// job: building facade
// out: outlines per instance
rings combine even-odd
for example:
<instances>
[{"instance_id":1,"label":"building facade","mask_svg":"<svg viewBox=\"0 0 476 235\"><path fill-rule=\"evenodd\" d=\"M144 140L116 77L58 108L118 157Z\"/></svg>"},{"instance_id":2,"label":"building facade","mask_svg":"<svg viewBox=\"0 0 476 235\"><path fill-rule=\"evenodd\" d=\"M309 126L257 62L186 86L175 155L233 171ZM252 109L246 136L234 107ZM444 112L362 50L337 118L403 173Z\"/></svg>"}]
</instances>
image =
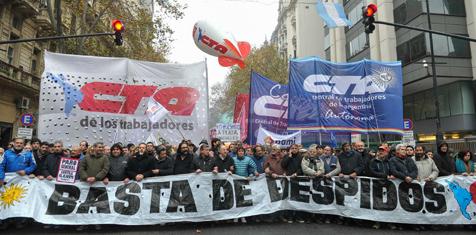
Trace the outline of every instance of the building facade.
<instances>
[{"instance_id":1,"label":"building facade","mask_svg":"<svg viewBox=\"0 0 476 235\"><path fill-rule=\"evenodd\" d=\"M323 42L324 34L323 22L317 13L315 1L309 1L293 0L287 1L280 0L278 11L278 22L272 35L271 42L277 45L280 55L284 58L293 58L313 56L317 56L324 57L324 46Z\"/></svg>"},{"instance_id":2,"label":"building facade","mask_svg":"<svg viewBox=\"0 0 476 235\"><path fill-rule=\"evenodd\" d=\"M41 75L43 66L43 51L51 45L44 43L28 42L30 43L6 44L0 45L0 146L5 147L13 136L17 135L18 128L22 126L20 120L21 115L27 113L32 114L38 121L38 105ZM0 3L0 41L24 38L34 38L38 36L41 28L45 32L52 29L51 23L45 12L40 11L41 6L40 1L4 1ZM32 128L35 129L36 123L34 122Z\"/></svg>"},{"instance_id":3,"label":"building facade","mask_svg":"<svg viewBox=\"0 0 476 235\"><path fill-rule=\"evenodd\" d=\"M324 25L325 39L325 59L337 62L348 62L357 61L365 58L383 61L401 61L403 71L404 117L413 120L416 140L423 142L431 142L435 140L436 126L436 115L434 101L430 51L430 41L429 34L412 30L381 25L376 25L376 30L370 35L365 34L362 22L362 7L370 3L377 4L378 10L376 20L396 23L423 28L428 28L428 23L425 0L338 0L344 7L349 19L354 23L351 27L332 29L327 29ZM476 81L475 77L476 69L476 44L471 44L467 41L433 34L438 90L439 110L442 130L446 140L457 140L462 141L476 137L476 95ZM434 30L476 38L476 2L471 0L429 0L432 30Z\"/></svg>"},{"instance_id":4,"label":"building facade","mask_svg":"<svg viewBox=\"0 0 476 235\"><path fill-rule=\"evenodd\" d=\"M59 41L48 41L46 42L30 42L0 45L0 147L6 147L13 137L18 136L18 128L32 128L35 137L36 131L38 116L41 75L44 68L44 51L57 51ZM55 35L54 27L47 12L46 0L0 0L0 41L41 37ZM78 2L72 1L62 1L62 30L65 35L78 34L78 21L80 17L73 15L83 11L77 9L74 13L71 7L79 7ZM102 2L86 1L89 10L85 18L87 22L92 22L103 7ZM154 8L154 0L136 0L135 4L153 14ZM20 119L23 114L32 114L35 120L31 126L23 126ZM109 28L111 16L101 18L99 23L102 28ZM103 38L99 41L110 47L115 47L111 38ZM52 11L55 12L54 5Z\"/></svg>"}]
</instances>

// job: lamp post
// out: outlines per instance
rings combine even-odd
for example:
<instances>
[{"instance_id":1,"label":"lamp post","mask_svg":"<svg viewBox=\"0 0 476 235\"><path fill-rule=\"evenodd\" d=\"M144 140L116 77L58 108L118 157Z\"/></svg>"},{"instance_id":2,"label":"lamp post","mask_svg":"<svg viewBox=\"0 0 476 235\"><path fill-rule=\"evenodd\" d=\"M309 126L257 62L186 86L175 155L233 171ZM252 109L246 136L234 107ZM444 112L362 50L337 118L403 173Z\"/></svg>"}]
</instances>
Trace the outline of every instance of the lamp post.
<instances>
[{"instance_id":1,"label":"lamp post","mask_svg":"<svg viewBox=\"0 0 476 235\"><path fill-rule=\"evenodd\" d=\"M441 129L441 125L439 107L438 91L437 80L436 69L434 51L433 39L433 35L430 31L429 33L430 49L431 65L432 69L433 91L435 109L436 117L436 145L438 146L443 140L443 135ZM428 29L432 31L429 2L430 1L426 0L426 12L428 24ZM426 68L428 68L428 64L426 64ZM425 63L424 66L425 68Z\"/></svg>"}]
</instances>

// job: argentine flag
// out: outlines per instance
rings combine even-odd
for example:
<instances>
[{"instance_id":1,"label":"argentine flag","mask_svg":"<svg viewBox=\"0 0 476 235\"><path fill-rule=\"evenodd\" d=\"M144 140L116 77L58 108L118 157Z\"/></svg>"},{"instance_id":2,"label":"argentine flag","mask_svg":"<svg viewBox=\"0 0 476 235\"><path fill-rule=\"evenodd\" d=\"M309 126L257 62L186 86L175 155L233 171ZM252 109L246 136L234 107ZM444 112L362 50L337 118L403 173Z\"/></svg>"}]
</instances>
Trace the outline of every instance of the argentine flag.
<instances>
[{"instance_id":1,"label":"argentine flag","mask_svg":"<svg viewBox=\"0 0 476 235\"><path fill-rule=\"evenodd\" d=\"M346 17L343 6L341 4L337 3L325 2L324 4L322 1L318 1L317 5L317 9L318 13L320 16L325 22L328 28L334 28L342 26L351 26L352 22L346 18Z\"/></svg>"}]
</instances>

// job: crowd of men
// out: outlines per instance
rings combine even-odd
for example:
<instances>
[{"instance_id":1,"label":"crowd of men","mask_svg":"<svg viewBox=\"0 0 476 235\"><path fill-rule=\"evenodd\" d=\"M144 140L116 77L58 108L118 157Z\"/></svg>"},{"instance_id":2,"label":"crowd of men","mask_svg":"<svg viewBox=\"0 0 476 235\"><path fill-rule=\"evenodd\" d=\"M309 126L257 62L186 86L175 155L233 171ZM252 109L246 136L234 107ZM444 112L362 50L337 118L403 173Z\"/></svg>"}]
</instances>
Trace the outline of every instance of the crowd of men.
<instances>
[{"instance_id":1,"label":"crowd of men","mask_svg":"<svg viewBox=\"0 0 476 235\"><path fill-rule=\"evenodd\" d=\"M190 141L183 140L178 146L166 145L156 146L152 143L128 144L116 143L111 146L98 142L90 146L88 142L82 141L77 145L67 149L60 140L53 143L43 142L38 139L33 139L27 143L21 138L15 138L6 149L0 148L0 186L4 185L5 173L14 172L22 176L36 177L40 180L54 180L57 176L61 158L75 158L80 160L77 176L78 180L92 184L96 182L107 184L111 181L140 181L148 177L206 172L234 174L250 178L263 174L274 178L286 176L291 177L301 176L324 177L353 177L366 176L393 179L397 178L409 183L413 181L431 181L440 176L447 176L453 174L468 176L476 175L474 155L469 150L453 153L449 148L447 143L440 143L435 154L419 144L415 147L400 144L392 148L383 143L376 152L366 150L364 142L345 143L339 148L314 144L307 148L297 144L284 148L270 142L264 145L251 146L238 142L225 145L218 139L212 139L210 145L205 139L197 146ZM278 213L268 216L257 216L252 219L259 222L260 220L304 223L313 220L326 223L340 223L343 219L338 217L313 215L306 213L298 212ZM21 221L14 224L20 227L24 224ZM246 218L240 218L242 222L246 222ZM374 227L381 227L377 222Z\"/></svg>"}]
</instances>

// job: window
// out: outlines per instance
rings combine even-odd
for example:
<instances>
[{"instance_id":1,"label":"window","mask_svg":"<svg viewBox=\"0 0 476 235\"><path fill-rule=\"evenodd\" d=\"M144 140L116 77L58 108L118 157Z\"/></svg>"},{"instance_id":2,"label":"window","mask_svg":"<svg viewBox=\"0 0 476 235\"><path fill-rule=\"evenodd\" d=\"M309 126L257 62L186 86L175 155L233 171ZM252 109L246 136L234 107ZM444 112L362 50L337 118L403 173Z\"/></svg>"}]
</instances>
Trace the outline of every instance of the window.
<instances>
[{"instance_id":1,"label":"window","mask_svg":"<svg viewBox=\"0 0 476 235\"><path fill-rule=\"evenodd\" d=\"M421 34L417 36L408 41L401 44L401 45L397 46L397 58L401 61L403 65L405 65L411 62L418 60L424 56L426 55L426 44L425 35Z\"/></svg>"},{"instance_id":2,"label":"window","mask_svg":"<svg viewBox=\"0 0 476 235\"><path fill-rule=\"evenodd\" d=\"M394 20L396 23L405 24L407 23L422 13L423 13L423 10L421 0L408 0L394 9ZM400 28L396 28L397 31Z\"/></svg>"},{"instance_id":3,"label":"window","mask_svg":"<svg viewBox=\"0 0 476 235\"><path fill-rule=\"evenodd\" d=\"M14 48L12 47L8 47L7 57L8 61L9 64L13 64L14 50Z\"/></svg>"},{"instance_id":4,"label":"window","mask_svg":"<svg viewBox=\"0 0 476 235\"><path fill-rule=\"evenodd\" d=\"M365 0L359 0L359 1L356 6L349 11L347 15L348 15L348 19L350 20L352 24L353 25L348 28L351 28L357 24L362 18L362 7L364 7L365 6L367 1Z\"/></svg>"},{"instance_id":5,"label":"window","mask_svg":"<svg viewBox=\"0 0 476 235\"><path fill-rule=\"evenodd\" d=\"M330 48L329 48L325 50L325 54L326 60L330 61L331 59L331 57Z\"/></svg>"},{"instance_id":6,"label":"window","mask_svg":"<svg viewBox=\"0 0 476 235\"><path fill-rule=\"evenodd\" d=\"M324 38L324 49L326 49L330 47L330 35L328 34L326 34Z\"/></svg>"},{"instance_id":7,"label":"window","mask_svg":"<svg viewBox=\"0 0 476 235\"><path fill-rule=\"evenodd\" d=\"M472 81L461 81L438 87L438 94L440 117L447 117L465 114L476 114L474 93L472 89ZM413 119L416 121L436 118L435 111L433 91L434 90L431 89L411 95L403 97L404 105L404 117Z\"/></svg>"},{"instance_id":8,"label":"window","mask_svg":"<svg viewBox=\"0 0 476 235\"><path fill-rule=\"evenodd\" d=\"M359 53L365 49L368 45L368 35L363 32L362 33L358 35L358 36L351 40L346 44L347 59L348 59Z\"/></svg>"},{"instance_id":9,"label":"window","mask_svg":"<svg viewBox=\"0 0 476 235\"><path fill-rule=\"evenodd\" d=\"M20 30L22 26L22 18L21 20L20 16L16 15L13 15L12 22L12 26L17 29Z\"/></svg>"},{"instance_id":10,"label":"window","mask_svg":"<svg viewBox=\"0 0 476 235\"><path fill-rule=\"evenodd\" d=\"M440 56L470 58L471 56L471 52L469 42L464 40L444 36L440 35L433 35L433 39L435 54L436 56ZM429 35L426 35L427 46L429 44ZM430 53L430 47L428 47L428 53Z\"/></svg>"},{"instance_id":11,"label":"window","mask_svg":"<svg viewBox=\"0 0 476 235\"><path fill-rule=\"evenodd\" d=\"M31 65L31 73L36 74L38 69L38 62L40 61L41 55L41 50L34 48L33 51L33 55Z\"/></svg>"},{"instance_id":12,"label":"window","mask_svg":"<svg viewBox=\"0 0 476 235\"><path fill-rule=\"evenodd\" d=\"M429 0L429 3L430 13L435 14L440 14L458 16L465 16L465 7L464 0ZM421 1L423 2L423 7L425 13L426 11L426 1Z\"/></svg>"},{"instance_id":13,"label":"window","mask_svg":"<svg viewBox=\"0 0 476 235\"><path fill-rule=\"evenodd\" d=\"M475 102L476 98L473 91L471 82L465 82L461 83L461 91L463 102L462 101L463 107L463 114L472 114L476 113L475 106Z\"/></svg>"},{"instance_id":14,"label":"window","mask_svg":"<svg viewBox=\"0 0 476 235\"><path fill-rule=\"evenodd\" d=\"M451 109L451 115L458 115L463 114L463 103L461 94L460 83L453 83L445 86L448 87L449 97L449 101Z\"/></svg>"}]
</instances>

